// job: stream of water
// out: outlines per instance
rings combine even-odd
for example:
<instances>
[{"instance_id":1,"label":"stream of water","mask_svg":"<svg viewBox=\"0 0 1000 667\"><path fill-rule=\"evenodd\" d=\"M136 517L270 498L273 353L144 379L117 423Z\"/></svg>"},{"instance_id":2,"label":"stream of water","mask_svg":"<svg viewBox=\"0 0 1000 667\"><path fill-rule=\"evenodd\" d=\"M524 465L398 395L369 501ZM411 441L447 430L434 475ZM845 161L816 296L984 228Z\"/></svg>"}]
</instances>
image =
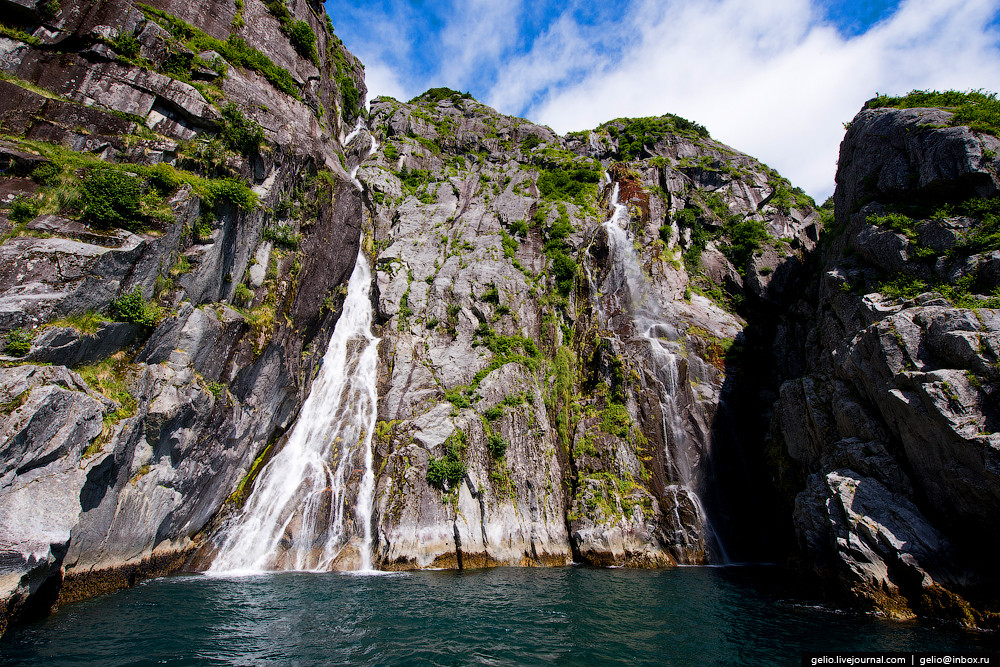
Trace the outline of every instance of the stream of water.
<instances>
[{"instance_id":1,"label":"stream of water","mask_svg":"<svg viewBox=\"0 0 1000 667\"><path fill-rule=\"evenodd\" d=\"M348 567L369 570L371 565L372 520L374 486L372 439L376 418L377 339L371 332L372 308L370 299L371 271L363 252L359 251L343 308L317 376L285 445L263 467L242 512L225 526L219 539L219 550L208 572L212 574L274 570L325 570ZM353 554L341 554L353 539ZM356 497L351 497L350 489L357 488Z\"/></svg>"},{"instance_id":2,"label":"stream of water","mask_svg":"<svg viewBox=\"0 0 1000 667\"><path fill-rule=\"evenodd\" d=\"M605 284L627 292L635 334L648 344L657 378L661 385L660 400L665 455L676 483L668 486L664 492L672 497L675 530L674 541L683 553L695 554L708 549L716 562L728 562L724 547L714 534L694 485L692 459L694 455L683 425L679 399L684 388L679 380L678 360L681 353L679 344L680 334L668 323L645 275L627 229L629 219L626 205L619 201L619 183L614 183L611 196L612 214L603 225L611 254L611 273ZM682 519L682 507L695 517L695 525Z\"/></svg>"}]
</instances>

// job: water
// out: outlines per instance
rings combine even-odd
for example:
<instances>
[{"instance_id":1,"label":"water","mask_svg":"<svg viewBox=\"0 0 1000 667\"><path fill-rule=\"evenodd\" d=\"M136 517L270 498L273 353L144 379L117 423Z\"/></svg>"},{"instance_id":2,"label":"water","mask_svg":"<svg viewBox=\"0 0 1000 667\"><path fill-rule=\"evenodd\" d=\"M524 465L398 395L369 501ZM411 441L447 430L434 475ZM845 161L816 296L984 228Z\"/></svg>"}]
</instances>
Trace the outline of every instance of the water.
<instances>
[{"instance_id":1,"label":"water","mask_svg":"<svg viewBox=\"0 0 1000 667\"><path fill-rule=\"evenodd\" d=\"M241 514L226 524L216 542L220 548L209 570L212 574L272 570L370 569L374 484L372 440L376 417L377 339L371 332L372 310L370 298L371 272L363 252L359 252L342 312L330 341L320 370L286 443L263 468ZM354 525L348 520L353 508ZM351 542L352 550L343 549Z\"/></svg>"},{"instance_id":2,"label":"water","mask_svg":"<svg viewBox=\"0 0 1000 667\"><path fill-rule=\"evenodd\" d=\"M715 562L727 563L728 559L724 547L713 531L697 492L693 471L699 457L689 441L678 402L685 388L679 378L678 359L681 354L678 332L666 320L649 282L642 270L632 241L627 232L628 216L626 206L619 202L620 185L614 182L611 197L612 215L603 225L612 259L610 273L605 281L606 291L626 295L630 307L635 335L647 343L660 387L662 430L666 458L675 483L666 487L664 496L672 498L672 529L677 555L682 563L698 561L698 554L708 551ZM599 300L596 310L603 319L604 310ZM592 286L592 294L599 294Z\"/></svg>"},{"instance_id":3,"label":"water","mask_svg":"<svg viewBox=\"0 0 1000 667\"><path fill-rule=\"evenodd\" d=\"M16 629L0 642L0 665L102 664L111 666L150 664L184 665L469 664L502 665L799 665L802 650L996 650L992 636L832 612L783 600L767 582L785 573L747 568L684 568L658 571L570 568L547 569L498 568L493 570L420 572L373 576L338 573L284 573L235 578L187 576L155 580L122 592L70 606L42 622Z\"/></svg>"}]
</instances>

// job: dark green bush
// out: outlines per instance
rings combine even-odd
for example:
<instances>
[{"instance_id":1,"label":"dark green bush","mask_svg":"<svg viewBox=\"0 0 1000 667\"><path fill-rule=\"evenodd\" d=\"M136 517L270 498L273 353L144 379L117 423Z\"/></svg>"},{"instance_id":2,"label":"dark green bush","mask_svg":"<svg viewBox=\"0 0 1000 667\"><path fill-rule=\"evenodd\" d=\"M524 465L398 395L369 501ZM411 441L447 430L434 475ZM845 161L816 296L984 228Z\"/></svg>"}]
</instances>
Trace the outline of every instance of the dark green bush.
<instances>
[{"instance_id":1,"label":"dark green bush","mask_svg":"<svg viewBox=\"0 0 1000 667\"><path fill-rule=\"evenodd\" d=\"M46 162L37 166L31 173L31 178L43 186L49 186L56 183L61 173L60 167L53 162Z\"/></svg>"},{"instance_id":2,"label":"dark green bush","mask_svg":"<svg viewBox=\"0 0 1000 667\"><path fill-rule=\"evenodd\" d=\"M521 142L521 149L526 152L531 150L537 146L543 143L543 142L538 136L534 135L530 135Z\"/></svg>"},{"instance_id":3,"label":"dark green bush","mask_svg":"<svg viewBox=\"0 0 1000 667\"><path fill-rule=\"evenodd\" d=\"M12 222L17 225L25 224L33 219L37 216L40 209L40 203L37 199L22 194L17 196L11 203L9 217Z\"/></svg>"},{"instance_id":4,"label":"dark green bush","mask_svg":"<svg viewBox=\"0 0 1000 667\"><path fill-rule=\"evenodd\" d=\"M143 182L139 177L113 165L91 169L83 180L82 196L83 206L83 219L89 223L102 228L114 227L134 231L142 229L147 221L142 212L143 198Z\"/></svg>"},{"instance_id":5,"label":"dark green bush","mask_svg":"<svg viewBox=\"0 0 1000 667\"><path fill-rule=\"evenodd\" d=\"M442 491L451 489L461 482L467 470L463 457L466 437L463 431L456 431L445 442L446 453L444 457L436 457L430 459L426 478L429 484Z\"/></svg>"},{"instance_id":6,"label":"dark green bush","mask_svg":"<svg viewBox=\"0 0 1000 667\"><path fill-rule=\"evenodd\" d=\"M602 124L599 128L605 130L613 137L618 138L618 157L622 160L630 160L640 157L644 147L649 146L669 133L677 133L693 137L709 138L709 133L704 126L675 115L669 114L661 117L622 118Z\"/></svg>"},{"instance_id":7,"label":"dark green bush","mask_svg":"<svg viewBox=\"0 0 1000 667\"><path fill-rule=\"evenodd\" d=\"M494 433L489 435L487 443L487 448L488 452L493 459L499 459L503 457L508 449L509 443L499 435Z\"/></svg>"},{"instance_id":8,"label":"dark green bush","mask_svg":"<svg viewBox=\"0 0 1000 667\"><path fill-rule=\"evenodd\" d=\"M766 241L771 239L765 222L757 220L748 219L732 222L727 225L725 230L729 240L721 249L734 266L742 275L754 253L758 251Z\"/></svg>"},{"instance_id":9,"label":"dark green bush","mask_svg":"<svg viewBox=\"0 0 1000 667\"><path fill-rule=\"evenodd\" d=\"M257 153L261 144L265 142L265 135L262 127L254 121L246 117L235 104L231 103L222 108L222 121L220 133L224 141L230 148L246 155Z\"/></svg>"},{"instance_id":10,"label":"dark green bush","mask_svg":"<svg viewBox=\"0 0 1000 667\"><path fill-rule=\"evenodd\" d=\"M259 206L259 200L257 196L245 182L232 178L213 180L209 186L207 199L210 205L230 204L245 210L253 210Z\"/></svg>"},{"instance_id":11,"label":"dark green bush","mask_svg":"<svg viewBox=\"0 0 1000 667\"><path fill-rule=\"evenodd\" d=\"M291 21L287 29L290 40L293 46L298 52L302 56L311 60L318 66L318 55L316 49L316 36L314 32L307 22L301 20Z\"/></svg>"},{"instance_id":12,"label":"dark green bush","mask_svg":"<svg viewBox=\"0 0 1000 667\"><path fill-rule=\"evenodd\" d=\"M178 52L169 54L161 66L161 71L171 77L185 80L190 78L195 62L195 55L190 52Z\"/></svg>"},{"instance_id":13,"label":"dark green bush","mask_svg":"<svg viewBox=\"0 0 1000 667\"><path fill-rule=\"evenodd\" d=\"M446 99L450 99L454 101L465 99L474 99L468 92L464 93L445 87L439 87L430 89L410 100L410 104L418 102L430 103L435 104L440 101Z\"/></svg>"},{"instance_id":14,"label":"dark green bush","mask_svg":"<svg viewBox=\"0 0 1000 667\"><path fill-rule=\"evenodd\" d=\"M180 186L182 182L175 168L168 164L160 162L148 170L147 175L150 185L156 189L160 194L165 195L171 194Z\"/></svg>"},{"instance_id":15,"label":"dark green bush","mask_svg":"<svg viewBox=\"0 0 1000 667\"><path fill-rule=\"evenodd\" d=\"M132 33L124 32L111 40L111 48L120 56L131 59L139 57L139 41Z\"/></svg>"},{"instance_id":16,"label":"dark green bush","mask_svg":"<svg viewBox=\"0 0 1000 667\"><path fill-rule=\"evenodd\" d=\"M585 195L596 193L596 185L600 180L600 173L598 169L584 168L541 168L537 183L541 196L546 199L554 200L571 201L582 205Z\"/></svg>"},{"instance_id":17,"label":"dark green bush","mask_svg":"<svg viewBox=\"0 0 1000 667\"><path fill-rule=\"evenodd\" d=\"M144 299L140 286L136 285L131 291L123 293L120 297L112 301L110 305L110 316L117 321L128 322L143 326L153 326L157 323L160 314L158 308Z\"/></svg>"},{"instance_id":18,"label":"dark green bush","mask_svg":"<svg viewBox=\"0 0 1000 667\"><path fill-rule=\"evenodd\" d=\"M297 249L301 242L301 235L296 233L292 225L276 225L278 226L269 227L264 230L263 237L265 240L269 240L277 244L293 249Z\"/></svg>"},{"instance_id":19,"label":"dark green bush","mask_svg":"<svg viewBox=\"0 0 1000 667\"><path fill-rule=\"evenodd\" d=\"M25 355L31 350L32 338L31 333L23 329L18 329L10 331L6 336L4 351L7 355L19 357Z\"/></svg>"}]
</instances>

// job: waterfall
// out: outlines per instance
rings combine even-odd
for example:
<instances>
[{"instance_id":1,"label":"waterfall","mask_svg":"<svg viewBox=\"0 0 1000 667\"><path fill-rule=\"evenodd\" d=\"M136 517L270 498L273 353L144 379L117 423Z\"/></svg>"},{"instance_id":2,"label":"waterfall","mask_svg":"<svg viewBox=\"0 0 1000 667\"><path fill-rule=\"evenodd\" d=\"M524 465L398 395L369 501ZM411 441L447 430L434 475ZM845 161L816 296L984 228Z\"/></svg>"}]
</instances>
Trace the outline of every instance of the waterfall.
<instances>
[{"instance_id":1,"label":"waterfall","mask_svg":"<svg viewBox=\"0 0 1000 667\"><path fill-rule=\"evenodd\" d=\"M343 548L352 542L357 550L361 570L371 570L372 521L374 486L372 439L376 420L377 338L371 334L372 308L370 299L371 271L363 252L359 251L341 316L331 338L316 379L285 444L262 469L241 513L224 527L210 573L255 572L266 570L330 570L337 566ZM358 492L353 500L349 495L349 489L356 486ZM354 506L354 527L347 515Z\"/></svg>"},{"instance_id":2,"label":"waterfall","mask_svg":"<svg viewBox=\"0 0 1000 667\"><path fill-rule=\"evenodd\" d=\"M611 260L610 274L604 282L626 292L631 309L635 336L645 340L649 347L657 377L663 388L660 403L665 454L669 469L676 483L669 485L664 492L674 500L675 542L683 551L690 553L699 551L710 536L721 560L726 561L724 549L712 530L701 501L695 489L692 474L692 446L689 441L678 402L682 391L678 361L682 354L677 330L666 321L658 301L650 292L651 284L642 271L633 243L627 232L628 215L626 206L619 202L619 183L614 183L611 200L613 214L602 224L607 236ZM686 507L693 515L694 521L683 521L681 507ZM598 301L594 310L601 315L604 311Z\"/></svg>"}]
</instances>

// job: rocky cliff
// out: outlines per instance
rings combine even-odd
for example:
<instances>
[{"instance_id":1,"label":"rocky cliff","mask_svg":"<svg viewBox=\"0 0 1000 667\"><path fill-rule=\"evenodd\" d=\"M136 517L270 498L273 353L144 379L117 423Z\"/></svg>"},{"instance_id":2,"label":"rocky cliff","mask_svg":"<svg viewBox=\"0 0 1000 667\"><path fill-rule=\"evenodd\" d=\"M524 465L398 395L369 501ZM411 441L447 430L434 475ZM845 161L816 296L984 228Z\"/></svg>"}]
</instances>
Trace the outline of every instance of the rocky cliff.
<instances>
[{"instance_id":1,"label":"rocky cliff","mask_svg":"<svg viewBox=\"0 0 1000 667\"><path fill-rule=\"evenodd\" d=\"M359 248L373 266L374 333L378 340L377 420L353 432L373 446L370 476L359 453L345 449L344 489L318 488L315 506L347 515L373 477L372 521L344 520L343 544L371 544L371 563L381 569L582 564L649 567L791 557L807 580L832 597L901 616L918 613L989 626L996 508L997 253L996 138L959 113L880 98L854 120L843 145L835 201L820 208L768 166L712 139L705 128L677 116L612 121L566 137L447 89L433 89L407 103L381 97L364 110L363 67L339 42L321 6L302 1L41 3L0 0L7 14L0 24L0 225L0 331L6 338L0 385L0 620L23 620L65 603L183 567L205 569L247 506L260 474L287 443L340 315ZM362 562L355 547L323 560L348 569ZM295 543L298 518L277 530L278 542Z\"/></svg>"},{"instance_id":2,"label":"rocky cliff","mask_svg":"<svg viewBox=\"0 0 1000 667\"><path fill-rule=\"evenodd\" d=\"M773 438L791 459L781 467L788 489L799 486L791 509L803 568L827 594L902 618L917 614L949 617L965 623L995 627L996 576L991 556L997 546L998 486L997 382L1000 257L997 250L998 178L995 129L969 118L970 99L918 94L902 99L876 98L852 122L843 143L837 176L836 219L824 238L823 264L810 302L801 302L783 322L780 341L803 340L804 373L782 384L773 422ZM942 103L950 108L913 108Z\"/></svg>"},{"instance_id":3,"label":"rocky cliff","mask_svg":"<svg viewBox=\"0 0 1000 667\"><path fill-rule=\"evenodd\" d=\"M253 467L254 459L285 432L297 413L333 327L361 237L361 197L345 170L353 159L340 146L363 107L363 68L336 38L320 4L243 3L21 2L4 2L0 38L0 157L4 210L0 267L0 325L7 337L0 386L0 619L29 617L60 603L119 587L184 564L202 530Z\"/></svg>"}]
</instances>

